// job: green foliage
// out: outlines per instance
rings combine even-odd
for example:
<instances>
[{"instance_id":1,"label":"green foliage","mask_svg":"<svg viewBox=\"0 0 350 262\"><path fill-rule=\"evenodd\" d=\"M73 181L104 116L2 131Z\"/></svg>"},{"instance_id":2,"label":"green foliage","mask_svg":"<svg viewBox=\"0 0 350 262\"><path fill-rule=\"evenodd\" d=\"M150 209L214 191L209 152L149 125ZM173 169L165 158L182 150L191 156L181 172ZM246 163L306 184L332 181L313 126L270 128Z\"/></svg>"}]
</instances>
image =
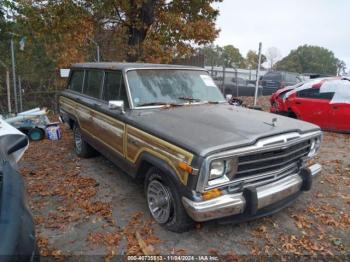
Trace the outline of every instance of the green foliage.
<instances>
[{"instance_id":1,"label":"green foliage","mask_svg":"<svg viewBox=\"0 0 350 262\"><path fill-rule=\"evenodd\" d=\"M197 49L197 52L204 55L205 61L205 65L212 66L221 66L222 64L222 58L221 56L222 52L222 48L217 45L216 46L212 45L208 45L210 46L206 46Z\"/></svg>"},{"instance_id":2,"label":"green foliage","mask_svg":"<svg viewBox=\"0 0 350 262\"><path fill-rule=\"evenodd\" d=\"M243 57L240 53L238 48L236 48L232 45L226 45L225 47L224 45L222 52L223 62L226 67L245 67L245 61Z\"/></svg>"},{"instance_id":3,"label":"green foliage","mask_svg":"<svg viewBox=\"0 0 350 262\"><path fill-rule=\"evenodd\" d=\"M237 48L232 45L228 45L221 47L217 45L208 45L210 46L205 46L201 48L198 48L197 52L203 54L205 58L205 65L210 66L220 66L231 67L235 66L239 68L245 68L256 69L258 62L258 56L256 52L251 50L247 53L247 57L245 58L242 56L238 48ZM261 65L266 61L266 56L262 54L261 59Z\"/></svg>"},{"instance_id":4,"label":"green foliage","mask_svg":"<svg viewBox=\"0 0 350 262\"><path fill-rule=\"evenodd\" d=\"M323 47L307 45L303 45L298 47L297 49L291 51L290 54L278 62L276 64L276 69L281 70L302 73L316 73L330 75L336 75L339 64L339 60L335 57L333 52Z\"/></svg>"},{"instance_id":5,"label":"green foliage","mask_svg":"<svg viewBox=\"0 0 350 262\"><path fill-rule=\"evenodd\" d=\"M257 69L258 65L258 60L259 58L257 52L250 50L249 50L247 54L245 62L247 67L248 68L253 69ZM261 64L265 63L267 61L266 56L262 54L261 57Z\"/></svg>"}]
</instances>

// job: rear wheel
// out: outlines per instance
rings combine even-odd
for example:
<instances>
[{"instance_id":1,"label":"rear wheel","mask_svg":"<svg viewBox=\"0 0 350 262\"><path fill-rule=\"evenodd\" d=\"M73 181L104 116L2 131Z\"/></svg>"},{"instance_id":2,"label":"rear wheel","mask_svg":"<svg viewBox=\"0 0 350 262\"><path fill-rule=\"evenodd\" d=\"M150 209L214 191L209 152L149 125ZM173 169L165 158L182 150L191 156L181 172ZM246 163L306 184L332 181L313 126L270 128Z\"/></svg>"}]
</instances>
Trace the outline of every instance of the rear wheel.
<instances>
[{"instance_id":1,"label":"rear wheel","mask_svg":"<svg viewBox=\"0 0 350 262\"><path fill-rule=\"evenodd\" d=\"M83 138L81 132L81 130L79 126L75 126L73 131L74 135L74 139L75 149L76 154L80 157L87 158L96 155L96 153L95 149L90 146Z\"/></svg>"},{"instance_id":2,"label":"rear wheel","mask_svg":"<svg viewBox=\"0 0 350 262\"><path fill-rule=\"evenodd\" d=\"M194 222L187 214L183 207L180 195L174 183L157 169L155 168L151 168L146 175L145 186L146 197L149 210L152 216L160 225L164 227L168 230L175 232L182 232L187 231L193 227Z\"/></svg>"}]
</instances>

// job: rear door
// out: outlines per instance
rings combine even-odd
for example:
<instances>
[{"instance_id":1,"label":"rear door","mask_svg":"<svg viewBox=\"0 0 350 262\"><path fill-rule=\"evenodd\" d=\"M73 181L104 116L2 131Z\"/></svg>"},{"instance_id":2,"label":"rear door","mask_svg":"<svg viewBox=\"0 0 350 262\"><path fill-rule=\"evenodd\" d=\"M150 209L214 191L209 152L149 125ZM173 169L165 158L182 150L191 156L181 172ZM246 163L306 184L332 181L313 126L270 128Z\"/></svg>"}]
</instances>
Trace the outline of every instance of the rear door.
<instances>
[{"instance_id":1,"label":"rear door","mask_svg":"<svg viewBox=\"0 0 350 262\"><path fill-rule=\"evenodd\" d=\"M330 129L330 123L332 115L330 101L335 93L320 93L320 90L317 88L310 88L298 91L292 101L291 106L292 111L297 114L298 118L305 121L313 123L319 126L324 129Z\"/></svg>"},{"instance_id":2,"label":"rear door","mask_svg":"<svg viewBox=\"0 0 350 262\"><path fill-rule=\"evenodd\" d=\"M80 106L80 118L82 131L87 133L92 139L98 138L100 133L100 129L99 124L97 121L97 117L101 114L99 113L102 102L101 99L101 94L104 74L103 70L93 69L86 69L85 74L83 90L83 95L81 98L85 105Z\"/></svg>"}]
</instances>

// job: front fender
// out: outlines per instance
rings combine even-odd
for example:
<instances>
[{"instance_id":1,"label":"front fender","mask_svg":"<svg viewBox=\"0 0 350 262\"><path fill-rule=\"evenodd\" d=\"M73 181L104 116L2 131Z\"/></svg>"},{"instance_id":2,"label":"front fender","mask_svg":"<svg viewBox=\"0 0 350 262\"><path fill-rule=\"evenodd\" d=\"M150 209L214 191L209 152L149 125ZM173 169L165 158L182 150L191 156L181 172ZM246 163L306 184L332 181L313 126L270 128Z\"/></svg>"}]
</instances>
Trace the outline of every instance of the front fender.
<instances>
[{"instance_id":1,"label":"front fender","mask_svg":"<svg viewBox=\"0 0 350 262\"><path fill-rule=\"evenodd\" d=\"M148 152L144 152L140 156L137 161L137 167L136 178L144 178L148 168L153 166L157 168L163 173L165 177L163 178L165 179L173 184L174 184L181 194L191 198L192 195L191 190L184 184L183 184L174 168L170 166L167 162L153 155Z\"/></svg>"}]
</instances>

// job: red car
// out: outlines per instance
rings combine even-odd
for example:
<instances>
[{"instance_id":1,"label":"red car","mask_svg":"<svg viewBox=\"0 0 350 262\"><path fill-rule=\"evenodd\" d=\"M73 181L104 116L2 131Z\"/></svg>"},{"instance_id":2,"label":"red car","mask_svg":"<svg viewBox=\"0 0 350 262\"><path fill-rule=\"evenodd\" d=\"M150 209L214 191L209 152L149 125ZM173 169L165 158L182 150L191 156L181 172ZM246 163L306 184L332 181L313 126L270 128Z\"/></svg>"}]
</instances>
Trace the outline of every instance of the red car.
<instances>
[{"instance_id":1,"label":"red car","mask_svg":"<svg viewBox=\"0 0 350 262\"><path fill-rule=\"evenodd\" d=\"M284 115L313 123L319 125L322 129L343 132L350 132L350 78L333 77L331 78L321 78L308 81L294 86L281 89L275 92L270 99L271 105L270 112Z\"/></svg>"}]
</instances>

